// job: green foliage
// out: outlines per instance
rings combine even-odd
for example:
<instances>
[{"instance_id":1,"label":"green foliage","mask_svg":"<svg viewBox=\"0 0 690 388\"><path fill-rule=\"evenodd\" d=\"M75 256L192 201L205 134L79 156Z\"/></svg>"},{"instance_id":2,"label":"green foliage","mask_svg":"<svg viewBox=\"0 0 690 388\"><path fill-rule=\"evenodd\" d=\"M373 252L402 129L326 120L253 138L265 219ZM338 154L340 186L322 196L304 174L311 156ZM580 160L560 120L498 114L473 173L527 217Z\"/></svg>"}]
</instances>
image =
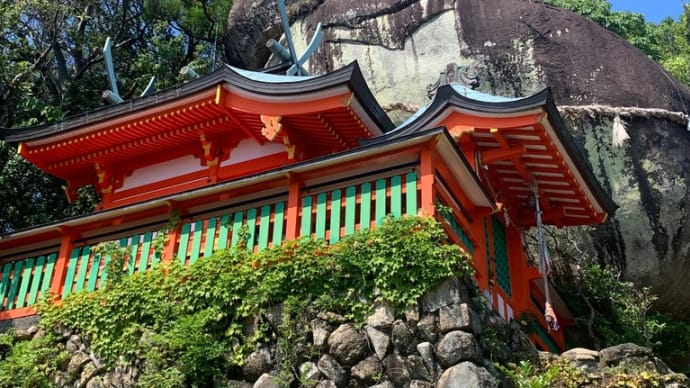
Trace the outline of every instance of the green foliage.
<instances>
[{"instance_id":1,"label":"green foliage","mask_svg":"<svg viewBox=\"0 0 690 388\"><path fill-rule=\"evenodd\" d=\"M589 326L596 342L602 347L606 347L625 342L631 342L646 346L654 346L659 345L658 339L666 324L664 319L658 314L652 313L651 309L657 298L648 287L637 288L632 282L622 281L619 275L611 268L585 261L580 264L580 278L577 284L563 289L563 296L569 301L569 305L581 325Z\"/></svg>"},{"instance_id":2,"label":"green foliage","mask_svg":"<svg viewBox=\"0 0 690 388\"><path fill-rule=\"evenodd\" d=\"M18 0L0 2L0 90L0 128L16 128L58 122L64 118L102 106L101 93L110 86L104 68L102 50L106 37L112 37L114 44L113 52L120 94L126 99L139 96L152 76L156 76L156 87L160 90L180 83L178 72L181 67L192 63L197 73L204 74L223 61L224 26L232 1L214 0L191 1L187 0L95 0L74 1ZM98 201L93 189L82 191L76 204L68 204L63 190L64 182L49 176L20 158L12 147L0 141L0 225L0 234L31 226L90 212Z\"/></svg>"},{"instance_id":3,"label":"green foliage","mask_svg":"<svg viewBox=\"0 0 690 388\"><path fill-rule=\"evenodd\" d=\"M308 312L328 310L347 316L361 323L370 312L370 303L379 298L401 309L413 303L428 289L451 275L463 276L471 272L468 257L456 246L446 244L444 231L437 222L429 218L403 217L399 219L389 218L378 228L357 233L332 246L321 240L286 241L282 246L253 254L244 249L221 251L188 267L166 262L149 272L126 277L99 291L73 293L58 304L44 302L38 306L43 325L48 331L64 327L74 328L91 341L91 348L110 368L119 363L143 365L142 386L209 386L219 376L236 366L261 342L278 337L279 362L286 381L295 376L294 369L301 357L311 355L314 349L292 349L306 330L299 330L307 324ZM29 359L40 357L57 343L53 338L41 343L31 342L32 355L16 347L11 352L24 360L11 368L15 375L29 376ZM246 328L250 317L265 317L279 304L283 306L283 323L278 326L262 318L251 331ZM0 363L0 371L8 368L8 358ZM45 378L56 363L47 363Z\"/></svg>"},{"instance_id":4,"label":"green foliage","mask_svg":"<svg viewBox=\"0 0 690 388\"><path fill-rule=\"evenodd\" d=\"M624 367L607 368L599 377L589 376L565 359L557 359L557 360L535 365L527 361L521 361L518 365L510 364L506 366L496 364L496 368L517 388L576 388L586 386L594 386L606 388L623 387L629 388L658 387L666 386L666 378L673 380L674 376L663 376L655 371L651 372L647 370Z\"/></svg>"},{"instance_id":5,"label":"green foliage","mask_svg":"<svg viewBox=\"0 0 690 388\"><path fill-rule=\"evenodd\" d=\"M57 340L51 335L28 341L14 343L13 334L0 334L0 345L5 346L11 345L9 353L0 358L0 387L50 387L50 376L59 364L68 360L68 354L61 346L57 346Z\"/></svg>"},{"instance_id":6,"label":"green foliage","mask_svg":"<svg viewBox=\"0 0 690 388\"><path fill-rule=\"evenodd\" d=\"M658 24L647 22L640 13L612 11L610 2L606 0L546 0L551 4L575 12L588 18L605 28L621 36L660 64L675 77L685 84L690 83L690 64L687 59L690 55L690 8L686 5L684 11L679 20L675 21L669 17Z\"/></svg>"}]
</instances>

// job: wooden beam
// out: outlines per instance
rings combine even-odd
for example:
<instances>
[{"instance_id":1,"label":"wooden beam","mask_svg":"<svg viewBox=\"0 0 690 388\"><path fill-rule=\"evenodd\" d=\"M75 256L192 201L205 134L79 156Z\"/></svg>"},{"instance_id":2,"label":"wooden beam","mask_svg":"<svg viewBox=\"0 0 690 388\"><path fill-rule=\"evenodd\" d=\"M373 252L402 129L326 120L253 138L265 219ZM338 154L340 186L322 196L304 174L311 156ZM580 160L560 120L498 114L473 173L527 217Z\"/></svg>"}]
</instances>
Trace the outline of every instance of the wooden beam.
<instances>
[{"instance_id":1,"label":"wooden beam","mask_svg":"<svg viewBox=\"0 0 690 388\"><path fill-rule=\"evenodd\" d=\"M529 127L539 123L543 119L544 113L527 114L522 116L514 117L481 117L455 111L436 125L442 125L448 128L452 128L458 126L464 127L485 128L499 128L504 129Z\"/></svg>"},{"instance_id":2,"label":"wooden beam","mask_svg":"<svg viewBox=\"0 0 690 388\"><path fill-rule=\"evenodd\" d=\"M526 150L525 150L524 146L514 146L507 148L499 148L492 150L482 151L481 156L483 164L490 164L497 161L506 160L512 160L520 157L525 154Z\"/></svg>"}]
</instances>

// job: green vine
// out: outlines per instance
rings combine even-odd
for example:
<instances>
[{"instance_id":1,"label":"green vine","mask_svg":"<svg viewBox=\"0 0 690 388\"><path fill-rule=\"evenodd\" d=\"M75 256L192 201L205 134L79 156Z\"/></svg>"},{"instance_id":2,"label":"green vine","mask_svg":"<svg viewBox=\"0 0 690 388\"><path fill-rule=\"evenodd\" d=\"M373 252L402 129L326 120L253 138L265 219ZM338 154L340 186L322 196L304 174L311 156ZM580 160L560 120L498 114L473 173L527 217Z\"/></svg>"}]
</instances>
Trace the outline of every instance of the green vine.
<instances>
[{"instance_id":1,"label":"green vine","mask_svg":"<svg viewBox=\"0 0 690 388\"><path fill-rule=\"evenodd\" d=\"M282 246L254 254L242 248L221 251L188 267L166 262L148 272L122 277L97 292L79 292L71 294L58 305L45 300L38 307L46 331L68 326L90 340L91 349L110 369L119 364L139 365L142 372L139 382L144 386L210 385L220 376L228 377L258 345L273 339L278 341L277 361L285 381L300 378L296 368L305 356L316 354L316 349L305 348L297 354L292 347L301 342L310 315L317 311L332 311L362 324L370 312L371 301L380 300L388 302L399 311L416 302L423 293L449 276L463 276L472 272L468 257L456 246L447 244L445 232L436 221L428 218L404 217L397 219L389 218L378 228L357 233L329 246L324 240L304 239L284 242ZM21 386L29 371L15 370L16 381L6 386ZM2 370L10 357L29 358L15 347L0 364ZM278 305L282 307L282 323L276 323L268 318ZM252 317L259 317L250 331Z\"/></svg>"}]
</instances>

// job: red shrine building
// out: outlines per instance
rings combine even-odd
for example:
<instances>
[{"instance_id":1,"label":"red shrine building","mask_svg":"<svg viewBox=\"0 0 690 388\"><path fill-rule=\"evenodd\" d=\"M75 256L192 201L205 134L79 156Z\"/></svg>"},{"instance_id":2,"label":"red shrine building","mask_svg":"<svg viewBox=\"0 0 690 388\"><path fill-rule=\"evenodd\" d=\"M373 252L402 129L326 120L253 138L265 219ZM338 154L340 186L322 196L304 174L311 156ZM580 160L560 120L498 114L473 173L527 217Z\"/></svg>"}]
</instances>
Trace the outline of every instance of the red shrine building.
<instances>
[{"instance_id":1,"label":"red shrine building","mask_svg":"<svg viewBox=\"0 0 690 388\"><path fill-rule=\"evenodd\" d=\"M321 76L293 77L245 71L226 66L209 75L148 96L95 110L57 123L8 132L4 137L28 161L66 182L68 197L85 185L94 185L103 199L94 213L0 236L0 321L34 315L33 304L50 290L59 298L80 290L96 290L106 281L104 269L110 258L101 256L94 247L105 241L115 241L129 253L128 273L147 271L161 261L175 261L187 265L238 242L238 229L248 228L250 250L259 251L305 235L334 241L362 229L375 227L388 215L421 214L436 217L444 226L450 239L472 255L478 286L506 320L530 312L542 325L531 337L540 348L558 351L566 347L563 330L549 332L542 308L549 294L562 326L574 323L571 314L526 255L523 232L537 225L534 198L538 198L543 223L560 227L602 223L616 208L593 175L559 115L549 89L529 97L516 99L485 95L462 85L441 85L430 102L397 128L371 94L356 62L341 69ZM161 232L168 240L162 252L153 248ZM180 222L166 233L163 228L174 215Z\"/></svg>"}]
</instances>

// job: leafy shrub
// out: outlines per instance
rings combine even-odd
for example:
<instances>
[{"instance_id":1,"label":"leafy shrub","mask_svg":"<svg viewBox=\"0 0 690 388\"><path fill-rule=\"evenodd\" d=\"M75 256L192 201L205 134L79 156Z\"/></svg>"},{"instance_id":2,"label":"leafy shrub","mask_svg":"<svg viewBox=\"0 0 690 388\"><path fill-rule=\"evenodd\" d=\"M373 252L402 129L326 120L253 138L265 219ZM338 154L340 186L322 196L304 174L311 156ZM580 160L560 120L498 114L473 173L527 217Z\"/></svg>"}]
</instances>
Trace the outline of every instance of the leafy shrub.
<instances>
[{"instance_id":1,"label":"leafy shrub","mask_svg":"<svg viewBox=\"0 0 690 388\"><path fill-rule=\"evenodd\" d=\"M457 246L446 244L444 232L437 222L430 218L403 217L399 219L389 218L378 228L357 233L332 246L321 240L304 239L286 242L281 246L254 254L242 249L221 251L186 268L174 263L164 263L149 272L126 277L99 291L73 293L59 303L41 303L38 308L42 319L41 324L50 331L56 328L72 327L90 340L92 350L110 367L120 363L137 364L144 370L139 383L148 386L211 385L215 378L240 365L247 354L255 349L258 341L265 341L269 335L290 336L281 329L262 325L252 335L244 332L248 317L265 315L272 306L282 303L288 316L300 317L307 309L327 310L339 313L361 323L369 313L370 303L378 298L402 309L413 303L427 290L449 276L469 274L471 270L468 258ZM38 379L46 378L57 365L42 359L57 342L55 338L39 342L32 341L13 349L12 354L23 359L11 368L12 373ZM32 375L32 365L43 365L45 373ZM0 363L0 372L7 370L10 357Z\"/></svg>"}]
</instances>

